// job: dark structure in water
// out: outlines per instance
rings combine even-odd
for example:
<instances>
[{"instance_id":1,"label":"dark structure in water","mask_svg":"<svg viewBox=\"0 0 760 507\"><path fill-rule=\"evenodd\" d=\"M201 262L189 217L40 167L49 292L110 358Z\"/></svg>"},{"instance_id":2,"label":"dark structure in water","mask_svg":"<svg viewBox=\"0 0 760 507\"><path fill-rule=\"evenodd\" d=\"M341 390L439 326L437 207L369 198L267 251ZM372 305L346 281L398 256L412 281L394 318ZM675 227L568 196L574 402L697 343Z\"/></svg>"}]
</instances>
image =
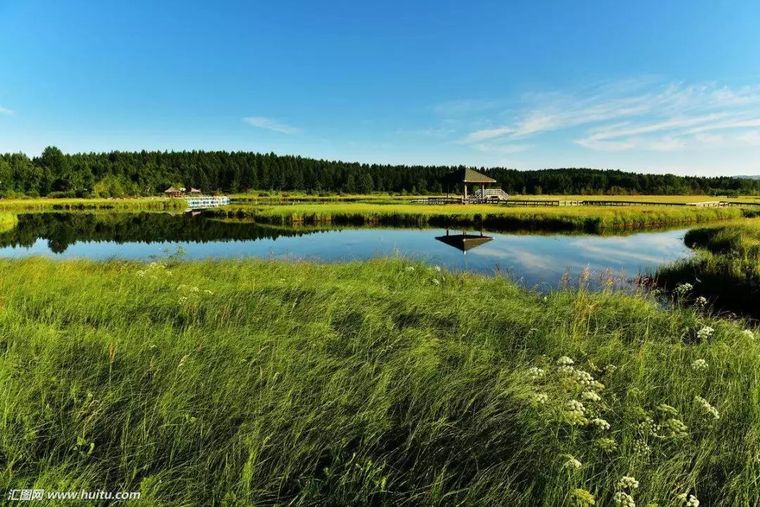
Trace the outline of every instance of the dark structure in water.
<instances>
[{"instance_id":1,"label":"dark structure in water","mask_svg":"<svg viewBox=\"0 0 760 507\"><path fill-rule=\"evenodd\" d=\"M486 236L481 232L478 234L470 234L462 232L461 234L450 234L447 228L446 234L442 236L437 236L435 239L460 250L464 253L470 250L493 240L491 236Z\"/></svg>"}]
</instances>

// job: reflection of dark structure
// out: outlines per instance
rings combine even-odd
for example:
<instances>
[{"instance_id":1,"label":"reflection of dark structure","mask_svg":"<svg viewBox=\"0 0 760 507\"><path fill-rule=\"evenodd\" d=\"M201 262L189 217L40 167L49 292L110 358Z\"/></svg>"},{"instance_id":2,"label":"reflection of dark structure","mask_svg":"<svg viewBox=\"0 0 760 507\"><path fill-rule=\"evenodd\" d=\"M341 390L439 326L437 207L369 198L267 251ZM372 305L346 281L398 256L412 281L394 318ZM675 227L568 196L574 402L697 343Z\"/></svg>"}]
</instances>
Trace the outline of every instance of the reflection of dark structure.
<instances>
[{"instance_id":1,"label":"reflection of dark structure","mask_svg":"<svg viewBox=\"0 0 760 507\"><path fill-rule=\"evenodd\" d=\"M435 239L460 250L466 254L467 251L484 244L493 240L492 237L483 235L482 231L478 234L468 234L464 232L460 234L450 234L448 228L446 231L446 235L436 237Z\"/></svg>"}]
</instances>

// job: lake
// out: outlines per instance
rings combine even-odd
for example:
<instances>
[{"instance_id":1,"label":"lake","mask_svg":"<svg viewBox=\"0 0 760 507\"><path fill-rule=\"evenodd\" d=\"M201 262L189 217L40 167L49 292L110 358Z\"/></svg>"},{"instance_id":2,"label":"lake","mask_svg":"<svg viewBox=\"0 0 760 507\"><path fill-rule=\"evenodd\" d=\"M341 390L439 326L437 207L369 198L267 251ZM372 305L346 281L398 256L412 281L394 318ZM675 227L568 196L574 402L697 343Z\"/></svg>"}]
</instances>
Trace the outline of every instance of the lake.
<instances>
[{"instance_id":1,"label":"lake","mask_svg":"<svg viewBox=\"0 0 760 507\"><path fill-rule=\"evenodd\" d=\"M664 264L693 255L682 240L687 229L646 232L620 236L519 233L505 234L485 231L432 229L302 229L262 226L244 222L230 222L196 216L149 213L40 213L20 215L17 228L0 234L0 257L46 256L60 258L149 260L179 254L184 259L233 259L249 257L337 262L388 256L403 256L458 271L506 274L528 287L547 289L559 286L564 277L573 283L586 272L593 286L609 280L616 286L625 287L640 273L651 273Z\"/></svg>"}]
</instances>

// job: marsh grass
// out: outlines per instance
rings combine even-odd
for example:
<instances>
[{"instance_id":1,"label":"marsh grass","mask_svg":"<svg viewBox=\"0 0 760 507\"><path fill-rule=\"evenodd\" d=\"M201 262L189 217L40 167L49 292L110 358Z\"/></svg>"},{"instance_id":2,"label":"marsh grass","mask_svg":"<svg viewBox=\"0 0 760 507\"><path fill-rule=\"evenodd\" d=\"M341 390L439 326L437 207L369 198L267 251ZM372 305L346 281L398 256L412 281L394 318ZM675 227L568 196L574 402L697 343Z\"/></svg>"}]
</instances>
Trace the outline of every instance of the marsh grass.
<instances>
[{"instance_id":1,"label":"marsh grass","mask_svg":"<svg viewBox=\"0 0 760 507\"><path fill-rule=\"evenodd\" d=\"M693 258L678 262L662 269L658 275L661 282L666 286L672 287L679 283L686 282L693 284L695 292L711 299L722 308L760 318L760 308L757 303L760 296L760 219L755 218L725 225L693 229L686 234L684 243L698 250L698 255Z\"/></svg>"},{"instance_id":2,"label":"marsh grass","mask_svg":"<svg viewBox=\"0 0 760 507\"><path fill-rule=\"evenodd\" d=\"M756 505L760 499L760 342L738 322L714 319L695 307L666 310L651 296L566 289L546 297L523 290L503 278L451 273L401 259L330 265L257 261L132 263L32 260L0 262L0 488L140 490L147 505L324 505L397 504L560 505L593 497L598 505L610 505L623 476L635 477L640 486L630 493L639 504L679 505L675 495L690 493L707 505ZM699 396L719 412L718 420L695 398ZM701 358L708 367L692 367Z\"/></svg>"},{"instance_id":3,"label":"marsh grass","mask_svg":"<svg viewBox=\"0 0 760 507\"><path fill-rule=\"evenodd\" d=\"M404 195L384 193L358 194L325 193L319 194L301 192L251 191L250 192L230 194L231 199L236 202L259 203L271 202L275 203L298 202L355 202L394 203L401 204L416 199L435 197L444 197L446 194L436 195ZM664 195L660 194L646 195L611 195L589 194L528 194L524 195L513 195L512 199L527 200L581 200L642 202L685 203L712 201L743 202L756 202L760 204L760 196L741 196L735 197L708 195Z\"/></svg>"},{"instance_id":4,"label":"marsh grass","mask_svg":"<svg viewBox=\"0 0 760 507\"><path fill-rule=\"evenodd\" d=\"M607 230L630 230L680 224L690 224L743 217L743 211L739 208L704 208L672 206L580 207L513 207L490 205L435 205L413 204L341 203L320 203L316 204L255 205L234 205L211 212L219 216L233 218L253 218L256 222L283 225L303 224L310 225L335 224L340 225L432 226L482 226L494 230L534 229L600 232Z\"/></svg>"},{"instance_id":5,"label":"marsh grass","mask_svg":"<svg viewBox=\"0 0 760 507\"><path fill-rule=\"evenodd\" d=\"M45 211L77 211L84 210L143 211L184 210L187 206L185 199L170 199L161 197L161 198L39 198L7 199L0 199L0 210L14 212Z\"/></svg>"}]
</instances>

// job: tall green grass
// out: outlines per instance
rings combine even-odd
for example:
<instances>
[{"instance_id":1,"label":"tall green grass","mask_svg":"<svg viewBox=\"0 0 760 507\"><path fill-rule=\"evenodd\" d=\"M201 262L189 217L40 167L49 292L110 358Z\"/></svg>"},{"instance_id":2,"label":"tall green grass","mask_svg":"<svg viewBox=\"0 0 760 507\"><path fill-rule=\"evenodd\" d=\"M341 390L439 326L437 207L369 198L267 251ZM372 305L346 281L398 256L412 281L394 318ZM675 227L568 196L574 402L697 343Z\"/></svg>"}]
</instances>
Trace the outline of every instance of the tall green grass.
<instances>
[{"instance_id":1,"label":"tall green grass","mask_svg":"<svg viewBox=\"0 0 760 507\"><path fill-rule=\"evenodd\" d=\"M432 226L481 226L496 230L506 230L530 228L552 230L578 230L592 232L612 230L638 229L661 226L698 223L742 217L743 211L739 208L704 208L673 206L579 207L513 207L490 205L439 205L409 204L345 203L324 203L320 204L302 204L258 206L234 205L211 212L227 218L253 218L256 222L280 225L304 224L309 225L335 224L340 225Z\"/></svg>"},{"instance_id":2,"label":"tall green grass","mask_svg":"<svg viewBox=\"0 0 760 507\"><path fill-rule=\"evenodd\" d=\"M135 263L31 260L0 262L0 487L5 488L140 490L147 505L363 505L560 505L594 498L597 505L611 505L616 494L630 494L638 504L683 505L676 495L694 495L705 505L748 506L760 503L760 345L757 334L737 322L713 319L696 308L663 309L651 296L564 290L545 297L522 290L508 280L447 272L399 259L337 265L256 261ZM636 478L639 488L618 484L624 475Z\"/></svg>"},{"instance_id":3,"label":"tall green grass","mask_svg":"<svg viewBox=\"0 0 760 507\"><path fill-rule=\"evenodd\" d=\"M186 199L171 199L163 198L48 198L0 199L0 210L13 212L44 211L111 210L117 211L184 210L187 206Z\"/></svg>"},{"instance_id":4,"label":"tall green grass","mask_svg":"<svg viewBox=\"0 0 760 507\"><path fill-rule=\"evenodd\" d=\"M691 283L697 293L710 298L723 308L754 316L760 318L760 306L757 301L760 296L760 219L751 219L746 221L719 226L700 228L689 231L685 237L686 244L698 250L698 255L694 257L663 268L659 274L660 281L667 286L672 287L679 283Z\"/></svg>"}]
</instances>

